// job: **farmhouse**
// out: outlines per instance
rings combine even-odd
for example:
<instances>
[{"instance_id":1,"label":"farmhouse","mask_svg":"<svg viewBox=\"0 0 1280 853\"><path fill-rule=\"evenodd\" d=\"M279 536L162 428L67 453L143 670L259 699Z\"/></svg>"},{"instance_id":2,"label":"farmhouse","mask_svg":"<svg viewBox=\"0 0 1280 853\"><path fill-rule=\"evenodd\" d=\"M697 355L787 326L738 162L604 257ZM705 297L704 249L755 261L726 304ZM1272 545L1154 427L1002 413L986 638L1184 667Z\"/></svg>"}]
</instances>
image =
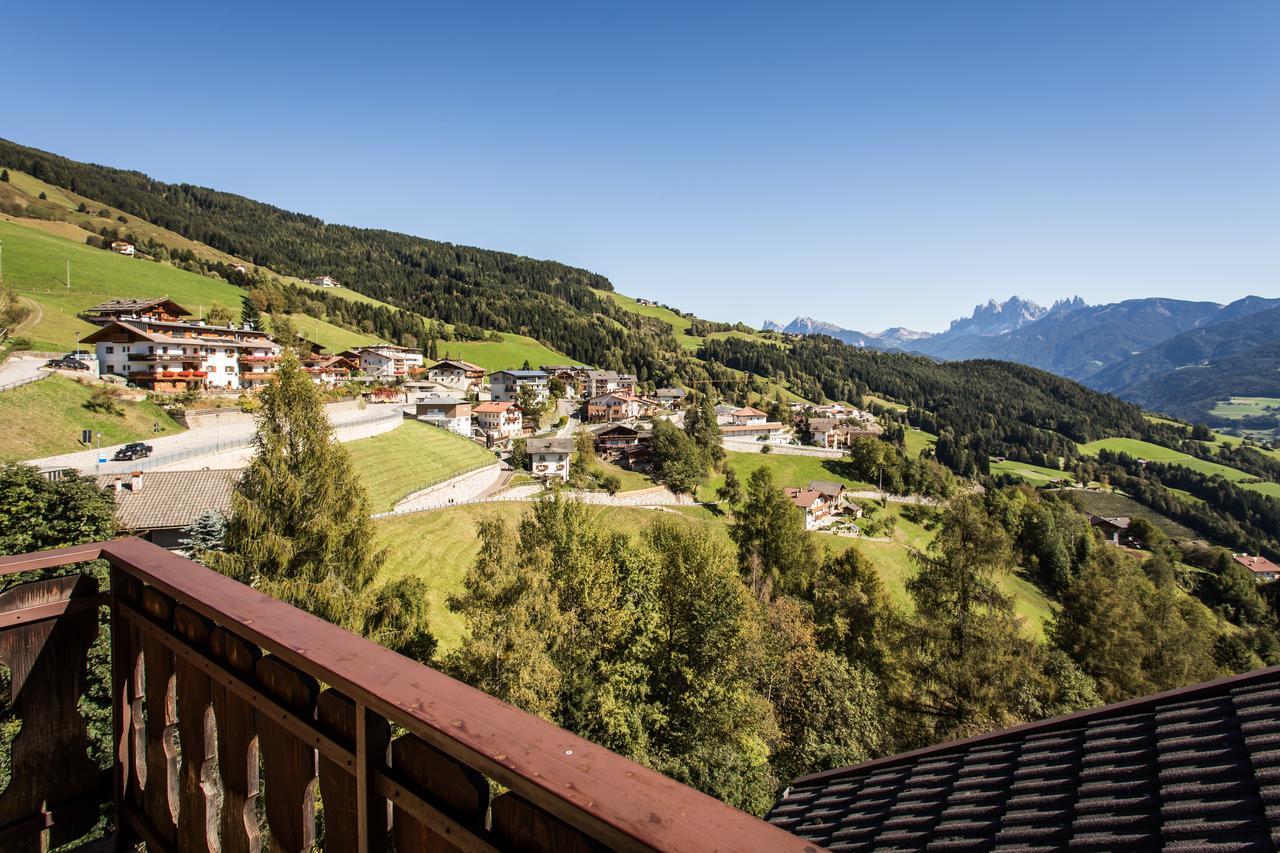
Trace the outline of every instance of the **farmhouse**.
<instances>
[{"instance_id":1,"label":"farmhouse","mask_svg":"<svg viewBox=\"0 0 1280 853\"><path fill-rule=\"evenodd\" d=\"M1128 531L1131 521L1130 517L1104 517L1090 514L1089 521L1092 526L1102 532L1106 541L1117 545L1129 543Z\"/></svg>"},{"instance_id":2,"label":"farmhouse","mask_svg":"<svg viewBox=\"0 0 1280 853\"><path fill-rule=\"evenodd\" d=\"M415 405L415 414L418 420L437 426L468 438L472 436L472 418L471 403L451 397L429 397L419 400Z\"/></svg>"},{"instance_id":3,"label":"farmhouse","mask_svg":"<svg viewBox=\"0 0 1280 853\"><path fill-rule=\"evenodd\" d=\"M312 278L312 284L322 287L330 288L339 286L339 282L335 279L328 275L323 275Z\"/></svg>"},{"instance_id":4,"label":"farmhouse","mask_svg":"<svg viewBox=\"0 0 1280 853\"><path fill-rule=\"evenodd\" d=\"M587 406L587 419L592 422L625 420L639 417L644 407L642 401L635 397L624 393L608 393L589 400Z\"/></svg>"},{"instance_id":5,"label":"farmhouse","mask_svg":"<svg viewBox=\"0 0 1280 853\"><path fill-rule=\"evenodd\" d=\"M357 348L359 364L362 371L371 376L386 380L405 379L412 368L422 367L424 360L422 354L417 350L389 344L382 344Z\"/></svg>"},{"instance_id":6,"label":"farmhouse","mask_svg":"<svg viewBox=\"0 0 1280 853\"><path fill-rule=\"evenodd\" d=\"M534 390L536 403L545 402L549 395L548 386L549 375L543 370L521 370L497 371L489 375L491 399L497 401L516 401L520 388L528 386Z\"/></svg>"},{"instance_id":7,"label":"farmhouse","mask_svg":"<svg viewBox=\"0 0 1280 853\"><path fill-rule=\"evenodd\" d=\"M589 370L586 375L583 394L589 398L596 397L615 392L631 395L635 392L636 380L635 376L628 374L622 374L609 370Z\"/></svg>"},{"instance_id":8,"label":"farmhouse","mask_svg":"<svg viewBox=\"0 0 1280 853\"><path fill-rule=\"evenodd\" d=\"M428 369L427 378L431 381L455 390L468 392L478 388L483 382L485 374L484 368L474 364L458 359L446 359L436 363Z\"/></svg>"},{"instance_id":9,"label":"farmhouse","mask_svg":"<svg viewBox=\"0 0 1280 853\"><path fill-rule=\"evenodd\" d=\"M617 422L592 428L592 437L597 454L601 457L610 460L624 459L629 463L634 463L646 457L652 432Z\"/></svg>"},{"instance_id":10,"label":"farmhouse","mask_svg":"<svg viewBox=\"0 0 1280 853\"><path fill-rule=\"evenodd\" d=\"M832 418L811 418L808 422L812 443L817 446L827 448L839 448L842 444L843 432L838 421Z\"/></svg>"},{"instance_id":11,"label":"farmhouse","mask_svg":"<svg viewBox=\"0 0 1280 853\"><path fill-rule=\"evenodd\" d=\"M312 378L315 383L324 385L333 386L348 380L357 366L345 357L333 355L327 356L316 353L311 353L304 362L303 368Z\"/></svg>"},{"instance_id":12,"label":"farmhouse","mask_svg":"<svg viewBox=\"0 0 1280 853\"><path fill-rule=\"evenodd\" d=\"M1233 555L1235 560L1253 573L1255 580L1259 583L1268 583L1280 579L1280 567L1265 557L1261 556L1251 556L1243 553Z\"/></svg>"},{"instance_id":13,"label":"farmhouse","mask_svg":"<svg viewBox=\"0 0 1280 853\"><path fill-rule=\"evenodd\" d=\"M472 411L476 427L483 432L491 444L509 440L520 436L523 428L521 411L515 403L510 401L487 401L474 406Z\"/></svg>"},{"instance_id":14,"label":"farmhouse","mask_svg":"<svg viewBox=\"0 0 1280 853\"><path fill-rule=\"evenodd\" d=\"M837 513L837 502L819 490L810 488L801 489L797 488L785 488L785 492L787 496L803 515L806 530L813 530L823 526Z\"/></svg>"},{"instance_id":15,"label":"farmhouse","mask_svg":"<svg viewBox=\"0 0 1280 853\"><path fill-rule=\"evenodd\" d=\"M739 426L758 425L766 423L768 419L767 413L750 406L735 409L730 413L732 418L732 424Z\"/></svg>"},{"instance_id":16,"label":"farmhouse","mask_svg":"<svg viewBox=\"0 0 1280 853\"><path fill-rule=\"evenodd\" d=\"M222 327L173 319L175 312L189 313L169 300L116 300L96 306L85 313L101 328L81 339L81 343L94 344L101 374L119 376L147 390L181 393L192 387L229 390L257 388L273 378L282 348L264 332L245 327Z\"/></svg>"},{"instance_id":17,"label":"farmhouse","mask_svg":"<svg viewBox=\"0 0 1280 853\"><path fill-rule=\"evenodd\" d=\"M134 244L124 241L113 241L111 245L111 251L125 256L134 257L136 252Z\"/></svg>"},{"instance_id":18,"label":"farmhouse","mask_svg":"<svg viewBox=\"0 0 1280 853\"><path fill-rule=\"evenodd\" d=\"M231 470L201 470L197 471L173 471L135 472L131 474L101 475L96 478L98 486L109 491L115 503L115 516L120 529L172 550L180 548L184 530L201 515L210 510L229 516L231 509L231 498L238 472Z\"/></svg>"},{"instance_id":19,"label":"farmhouse","mask_svg":"<svg viewBox=\"0 0 1280 853\"><path fill-rule=\"evenodd\" d=\"M573 440L569 438L529 439L526 446L532 475L541 480L556 480L567 481L569 475L570 459L573 449Z\"/></svg>"},{"instance_id":20,"label":"farmhouse","mask_svg":"<svg viewBox=\"0 0 1280 853\"><path fill-rule=\"evenodd\" d=\"M684 388L668 387L657 389L653 396L661 407L665 409L670 409L680 404L685 398L687 393Z\"/></svg>"}]
</instances>

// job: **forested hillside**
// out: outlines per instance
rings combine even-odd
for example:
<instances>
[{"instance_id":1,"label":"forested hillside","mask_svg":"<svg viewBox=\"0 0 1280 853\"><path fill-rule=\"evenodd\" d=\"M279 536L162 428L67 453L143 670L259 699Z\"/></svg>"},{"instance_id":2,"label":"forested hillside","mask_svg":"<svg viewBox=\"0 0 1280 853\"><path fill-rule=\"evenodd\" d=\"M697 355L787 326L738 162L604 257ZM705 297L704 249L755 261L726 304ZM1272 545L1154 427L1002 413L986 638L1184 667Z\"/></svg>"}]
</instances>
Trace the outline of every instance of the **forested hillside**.
<instances>
[{"instance_id":1,"label":"forested hillside","mask_svg":"<svg viewBox=\"0 0 1280 853\"><path fill-rule=\"evenodd\" d=\"M504 332L527 334L582 361L613 369L634 371L643 380L668 381L679 373L708 375L685 357L666 324L628 312L599 292L613 289L606 277L556 262L535 260L503 252L460 246L388 231L328 224L316 218L213 189L156 181L139 172L81 163L0 139L0 164L97 200L216 249L284 274L307 278L322 274L333 276L349 288L429 318Z\"/></svg>"},{"instance_id":2,"label":"forested hillside","mask_svg":"<svg viewBox=\"0 0 1280 853\"><path fill-rule=\"evenodd\" d=\"M709 341L698 351L703 358L768 377L789 379L795 385L837 400L859 400L869 392L909 404L908 419L912 425L938 435L937 460L963 474L987 473L989 457L999 455L1057 467L1059 457L1070 459L1078 455L1077 443L1108 436L1145 437L1164 428L1145 419L1138 407L1092 391L1075 383L1026 366L1002 361L935 362L927 358L859 349L821 335L794 340L787 349L739 339Z\"/></svg>"}]
</instances>

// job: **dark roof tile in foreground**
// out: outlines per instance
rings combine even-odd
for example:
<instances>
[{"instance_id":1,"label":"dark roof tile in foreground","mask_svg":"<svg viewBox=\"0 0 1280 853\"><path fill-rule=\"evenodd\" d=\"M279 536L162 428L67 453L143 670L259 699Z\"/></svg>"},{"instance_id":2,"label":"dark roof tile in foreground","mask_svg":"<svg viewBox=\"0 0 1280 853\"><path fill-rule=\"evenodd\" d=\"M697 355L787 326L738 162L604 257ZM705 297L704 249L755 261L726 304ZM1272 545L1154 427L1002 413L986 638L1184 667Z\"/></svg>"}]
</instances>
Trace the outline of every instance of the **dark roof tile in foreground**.
<instances>
[{"instance_id":1,"label":"dark roof tile in foreground","mask_svg":"<svg viewBox=\"0 0 1280 853\"><path fill-rule=\"evenodd\" d=\"M795 780L766 817L776 825L835 851L892 850L1154 850L1275 851L1280 848L1280 666L810 776Z\"/></svg>"}]
</instances>

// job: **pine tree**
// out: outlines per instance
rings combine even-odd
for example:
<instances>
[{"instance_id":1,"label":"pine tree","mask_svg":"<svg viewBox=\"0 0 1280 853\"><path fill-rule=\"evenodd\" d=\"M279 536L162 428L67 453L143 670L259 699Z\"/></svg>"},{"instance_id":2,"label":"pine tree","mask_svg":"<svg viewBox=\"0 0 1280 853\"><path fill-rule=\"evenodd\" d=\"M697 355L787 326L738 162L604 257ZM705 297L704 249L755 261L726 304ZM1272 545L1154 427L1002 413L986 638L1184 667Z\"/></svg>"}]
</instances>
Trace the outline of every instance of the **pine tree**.
<instances>
[{"instance_id":1,"label":"pine tree","mask_svg":"<svg viewBox=\"0 0 1280 853\"><path fill-rule=\"evenodd\" d=\"M1023 717L1027 697L1045 693L1041 648L1023 636L1022 622L1013 609L1012 599L1000 590L995 578L1013 563L1008 535L987 514L978 495L967 495L953 500L945 515L942 528L927 553L912 549L911 556L920 569L906 584L915 608L903 639L904 673L896 703L912 717L924 742L935 742L1012 724Z\"/></svg>"},{"instance_id":2,"label":"pine tree","mask_svg":"<svg viewBox=\"0 0 1280 853\"><path fill-rule=\"evenodd\" d=\"M475 562L465 575L462 592L447 599L448 609L463 616L467 629L463 644L448 657L446 666L450 673L487 693L547 719L553 719L558 708L561 674L551 657L550 643L559 622L558 603L546 572L535 572L520 564L516 544L507 523L498 518L487 518L480 521L478 538L482 546Z\"/></svg>"},{"instance_id":3,"label":"pine tree","mask_svg":"<svg viewBox=\"0 0 1280 853\"><path fill-rule=\"evenodd\" d=\"M375 549L368 497L346 450L335 439L315 385L302 369L297 354L286 349L274 382L261 392L254 457L236 485L222 551L210 554L209 564L220 571L291 604L355 632L377 637L420 656L433 646L421 609L397 599L427 598L427 590L421 581L379 587L376 580L386 554Z\"/></svg>"},{"instance_id":4,"label":"pine tree","mask_svg":"<svg viewBox=\"0 0 1280 853\"><path fill-rule=\"evenodd\" d=\"M181 539L179 544L186 549L191 558L202 563L207 552L219 550L225 537L226 529L226 518L217 510L206 510L187 527L183 531L185 538Z\"/></svg>"},{"instance_id":5,"label":"pine tree","mask_svg":"<svg viewBox=\"0 0 1280 853\"><path fill-rule=\"evenodd\" d=\"M261 328L261 313L255 301L247 294L242 300L241 321L255 329Z\"/></svg>"},{"instance_id":6,"label":"pine tree","mask_svg":"<svg viewBox=\"0 0 1280 853\"><path fill-rule=\"evenodd\" d=\"M783 491L775 486L771 469L761 466L749 476L745 498L735 512L729 532L738 549L739 565L749 586L758 599L767 600L774 590L797 592L805 589L811 580L817 560L813 542L805 530L803 518Z\"/></svg>"},{"instance_id":7,"label":"pine tree","mask_svg":"<svg viewBox=\"0 0 1280 853\"><path fill-rule=\"evenodd\" d=\"M9 173L7 169L2 169L4 170L0 170L0 182L10 182L10 178Z\"/></svg>"},{"instance_id":8,"label":"pine tree","mask_svg":"<svg viewBox=\"0 0 1280 853\"><path fill-rule=\"evenodd\" d=\"M718 468L725 457L725 452L721 443L721 434L717 422L713 403L706 394L695 394L686 410L684 425L686 434L703 454L709 466Z\"/></svg>"},{"instance_id":9,"label":"pine tree","mask_svg":"<svg viewBox=\"0 0 1280 853\"><path fill-rule=\"evenodd\" d=\"M724 471L724 482L717 490L717 498L729 505L731 511L741 503L743 496L742 486L734 468L726 467Z\"/></svg>"}]
</instances>

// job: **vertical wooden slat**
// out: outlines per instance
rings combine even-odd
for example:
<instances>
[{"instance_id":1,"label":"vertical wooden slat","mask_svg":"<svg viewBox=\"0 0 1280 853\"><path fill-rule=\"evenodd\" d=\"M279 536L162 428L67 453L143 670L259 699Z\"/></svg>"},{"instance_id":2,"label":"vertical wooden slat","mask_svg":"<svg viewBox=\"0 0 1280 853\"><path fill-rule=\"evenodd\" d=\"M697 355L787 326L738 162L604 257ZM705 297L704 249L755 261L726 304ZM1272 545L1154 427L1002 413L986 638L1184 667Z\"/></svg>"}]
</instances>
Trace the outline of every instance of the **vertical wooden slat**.
<instances>
[{"instance_id":1,"label":"vertical wooden slat","mask_svg":"<svg viewBox=\"0 0 1280 853\"><path fill-rule=\"evenodd\" d=\"M97 820L93 810L60 809L98 794L100 772L87 755L87 725L76 704L83 693L88 652L98 632L97 610L90 607L50 619L0 630L0 661L9 668L11 708L22 725L10 746L10 782L0 796L0 827L27 821L35 830L4 840L5 851L40 851L75 840L89 830ZM92 577L76 574L19 585L0 595L0 614L97 594L97 583ZM48 833L41 832L51 822Z\"/></svg>"},{"instance_id":2,"label":"vertical wooden slat","mask_svg":"<svg viewBox=\"0 0 1280 853\"><path fill-rule=\"evenodd\" d=\"M512 793L508 792L494 799L492 806L492 830L496 846L504 850L519 850L523 853L596 853L609 849L576 829Z\"/></svg>"},{"instance_id":3,"label":"vertical wooden slat","mask_svg":"<svg viewBox=\"0 0 1280 853\"><path fill-rule=\"evenodd\" d=\"M359 844L359 831L355 767L340 763L322 755L319 760L319 785L324 804L325 849L355 851ZM319 725L331 737L355 754L356 750L356 707L354 701L330 688L319 696L317 715Z\"/></svg>"},{"instance_id":4,"label":"vertical wooden slat","mask_svg":"<svg viewBox=\"0 0 1280 853\"><path fill-rule=\"evenodd\" d=\"M176 706L171 683L175 668L173 652L154 636L144 635L142 642L144 670L144 698L146 710L144 750L146 773L143 801L145 812L153 830L165 843L173 844L176 840L176 823L174 819L174 808L177 798L176 752L174 738L176 730ZM151 588L143 588L142 607L153 620L167 628L171 628L172 602Z\"/></svg>"},{"instance_id":5,"label":"vertical wooden slat","mask_svg":"<svg viewBox=\"0 0 1280 853\"><path fill-rule=\"evenodd\" d=\"M128 623L121 613L120 604L127 596L128 577L116 566L110 569L111 603L110 627L111 631L111 666L112 742L114 751L113 790L117 834L123 836L128 832L123 818L127 793L131 786L137 788L134 771L133 724L132 719L134 682L137 660L130 638L131 632ZM122 837L122 844L129 840Z\"/></svg>"},{"instance_id":6,"label":"vertical wooden slat","mask_svg":"<svg viewBox=\"0 0 1280 853\"><path fill-rule=\"evenodd\" d=\"M279 853L299 853L310 848L314 840L314 785L317 773L316 750L312 744L302 741L274 719L270 713L258 711L257 722L263 765L267 817L273 850ZM257 680L262 689L299 717L313 720L318 686L314 679L275 657L262 657L256 664Z\"/></svg>"},{"instance_id":7,"label":"vertical wooden slat","mask_svg":"<svg viewBox=\"0 0 1280 853\"><path fill-rule=\"evenodd\" d=\"M211 691L217 735L217 754L223 794L220 818L220 837L222 853L258 853L261 847L260 835L257 822L257 800L260 788L259 753L256 731L256 715L252 707L225 686L214 684ZM210 650L230 670L252 680L259 649L219 627L210 635Z\"/></svg>"},{"instance_id":8,"label":"vertical wooden slat","mask_svg":"<svg viewBox=\"0 0 1280 853\"><path fill-rule=\"evenodd\" d=\"M212 730L211 697L211 681L203 670L183 657L176 660L177 724L182 751L179 784L178 851L206 851L210 849L210 837L216 839L219 796L214 784L216 777L216 733ZM207 621L187 608L179 606L174 611L174 626L177 634L197 649L206 650L211 627Z\"/></svg>"},{"instance_id":9,"label":"vertical wooden slat","mask_svg":"<svg viewBox=\"0 0 1280 853\"><path fill-rule=\"evenodd\" d=\"M146 767L143 701L144 663L143 665L141 630L129 621L122 619L124 626L122 643L125 657L122 665L128 673L121 702L129 709L123 716L126 727L122 734L122 749L128 752L129 765L121 770L125 783L124 795L127 802L140 814L145 810L142 792L146 776ZM126 577L118 590L112 593L114 598L140 606L142 585L136 579ZM125 821L117 820L123 826Z\"/></svg>"},{"instance_id":10,"label":"vertical wooden slat","mask_svg":"<svg viewBox=\"0 0 1280 853\"><path fill-rule=\"evenodd\" d=\"M384 770L387 764L390 735L390 727L387 721L366 706L358 704L356 709L357 761L356 774L359 853L383 853L387 850L388 834L388 805L377 792L375 781L376 775Z\"/></svg>"},{"instance_id":11,"label":"vertical wooden slat","mask_svg":"<svg viewBox=\"0 0 1280 853\"><path fill-rule=\"evenodd\" d=\"M488 784L483 775L437 750L413 735L403 735L392 742L392 763L395 778L407 788L443 810L452 818L478 835L483 834L484 819L489 800ZM426 827L407 811L396 806L393 817L393 836L397 853L418 853L422 851L453 851L458 849L444 836Z\"/></svg>"}]
</instances>

